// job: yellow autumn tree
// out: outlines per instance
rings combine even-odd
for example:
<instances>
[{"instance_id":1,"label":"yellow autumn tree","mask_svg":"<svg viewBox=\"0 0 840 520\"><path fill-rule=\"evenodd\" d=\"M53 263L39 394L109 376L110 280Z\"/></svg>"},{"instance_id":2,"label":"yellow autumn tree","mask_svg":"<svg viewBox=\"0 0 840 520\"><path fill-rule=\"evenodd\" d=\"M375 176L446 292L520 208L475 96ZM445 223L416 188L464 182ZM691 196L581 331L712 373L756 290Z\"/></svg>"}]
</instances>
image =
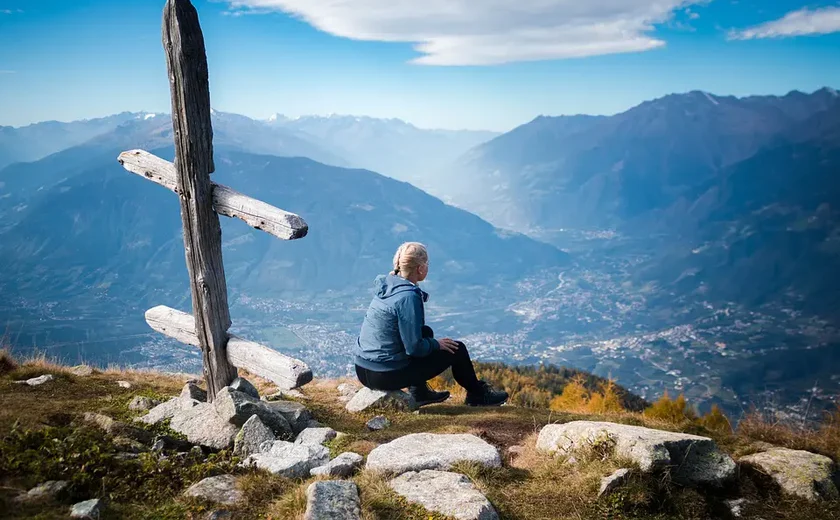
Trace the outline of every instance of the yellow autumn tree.
<instances>
[{"instance_id":1,"label":"yellow autumn tree","mask_svg":"<svg viewBox=\"0 0 840 520\"><path fill-rule=\"evenodd\" d=\"M708 430L723 433L732 433L732 427L729 420L716 404L713 404L709 412L701 417L699 423Z\"/></svg>"},{"instance_id":2,"label":"yellow autumn tree","mask_svg":"<svg viewBox=\"0 0 840 520\"><path fill-rule=\"evenodd\" d=\"M593 392L586 407L589 413L598 414L618 413L625 410L613 379L609 379L602 384L599 392Z\"/></svg>"},{"instance_id":3,"label":"yellow autumn tree","mask_svg":"<svg viewBox=\"0 0 840 520\"><path fill-rule=\"evenodd\" d=\"M566 384L561 394L553 398L550 403L550 409L556 411L562 411L582 413L587 411L590 398L589 393L585 386L582 378L576 377Z\"/></svg>"},{"instance_id":4,"label":"yellow autumn tree","mask_svg":"<svg viewBox=\"0 0 840 520\"><path fill-rule=\"evenodd\" d=\"M696 419L696 415L686 402L685 396L681 394L675 399L671 398L666 390L662 397L643 412L646 417L657 419L676 424L678 424Z\"/></svg>"}]
</instances>

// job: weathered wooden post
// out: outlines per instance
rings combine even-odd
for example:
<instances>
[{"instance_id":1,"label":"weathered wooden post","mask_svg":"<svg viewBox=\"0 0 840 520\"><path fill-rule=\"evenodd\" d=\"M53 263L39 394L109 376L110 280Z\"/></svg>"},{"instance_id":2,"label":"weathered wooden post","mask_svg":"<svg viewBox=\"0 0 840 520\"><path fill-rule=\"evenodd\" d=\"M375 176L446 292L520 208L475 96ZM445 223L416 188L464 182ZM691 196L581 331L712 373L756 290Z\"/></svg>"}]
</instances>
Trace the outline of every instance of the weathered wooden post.
<instances>
[{"instance_id":1,"label":"weathered wooden post","mask_svg":"<svg viewBox=\"0 0 840 520\"><path fill-rule=\"evenodd\" d=\"M171 93L172 120L174 129L175 157L187 268L189 273L196 333L202 352L209 399L213 399L218 391L232 382L237 376L236 368L228 362L226 349L227 331L231 324L222 255L220 223L213 210L210 175L214 170L208 70L204 41L196 10L189 0L168 0L164 10L162 31Z\"/></svg>"},{"instance_id":2,"label":"weathered wooden post","mask_svg":"<svg viewBox=\"0 0 840 520\"><path fill-rule=\"evenodd\" d=\"M140 149L121 153L118 160L128 170L164 186L179 194L186 260L190 280L193 316L161 305L146 311L146 320L152 328L185 343L198 346L202 349L204 373L210 400L237 376L237 365L272 381L284 388L293 388L311 382L312 373L305 363L281 354L267 347L227 334L231 324L222 255L221 230L217 214L239 218L252 226L282 239L290 240L305 237L309 228L302 218L241 194L227 187L211 182L210 175L214 169L208 70L203 36L196 11L189 0L168 0L164 9L162 32L170 85L175 148L175 165Z\"/></svg>"}]
</instances>

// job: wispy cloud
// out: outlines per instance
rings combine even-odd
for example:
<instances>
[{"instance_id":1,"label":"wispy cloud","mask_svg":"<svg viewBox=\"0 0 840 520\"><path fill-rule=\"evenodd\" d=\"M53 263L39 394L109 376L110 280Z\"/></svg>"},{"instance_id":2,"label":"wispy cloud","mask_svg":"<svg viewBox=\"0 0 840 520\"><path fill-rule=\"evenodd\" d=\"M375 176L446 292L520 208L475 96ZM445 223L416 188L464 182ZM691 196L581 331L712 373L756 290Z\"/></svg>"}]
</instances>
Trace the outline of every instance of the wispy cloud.
<instances>
[{"instance_id":1,"label":"wispy cloud","mask_svg":"<svg viewBox=\"0 0 840 520\"><path fill-rule=\"evenodd\" d=\"M7 74L15 74L16 72L17 71L11 70L4 70L0 69L0 75Z\"/></svg>"},{"instance_id":2,"label":"wispy cloud","mask_svg":"<svg viewBox=\"0 0 840 520\"><path fill-rule=\"evenodd\" d=\"M806 8L788 13L782 18L741 30L730 32L729 39L742 40L790 37L808 35L828 34L840 31L840 7L827 7L814 10Z\"/></svg>"},{"instance_id":3,"label":"wispy cloud","mask_svg":"<svg viewBox=\"0 0 840 520\"><path fill-rule=\"evenodd\" d=\"M19 9L0 9L0 14L10 15L15 14L20 14L24 12L23 10Z\"/></svg>"},{"instance_id":4,"label":"wispy cloud","mask_svg":"<svg viewBox=\"0 0 840 520\"><path fill-rule=\"evenodd\" d=\"M556 0L232 0L226 0L232 12L279 11L298 17L320 30L338 36L357 40L414 43L416 50L423 54L414 62L429 65L488 65L513 62L571 58L652 50L664 46L665 42L654 35L655 27L671 20L677 11L709 0L592 0L580 1Z\"/></svg>"}]
</instances>

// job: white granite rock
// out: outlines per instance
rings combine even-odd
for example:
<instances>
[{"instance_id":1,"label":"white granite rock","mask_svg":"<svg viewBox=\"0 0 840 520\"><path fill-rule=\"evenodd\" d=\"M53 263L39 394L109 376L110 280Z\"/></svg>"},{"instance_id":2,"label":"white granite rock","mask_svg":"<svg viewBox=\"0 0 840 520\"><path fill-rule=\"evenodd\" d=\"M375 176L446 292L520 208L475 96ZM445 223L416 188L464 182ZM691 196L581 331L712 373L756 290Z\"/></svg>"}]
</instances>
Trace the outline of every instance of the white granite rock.
<instances>
[{"instance_id":1,"label":"white granite rock","mask_svg":"<svg viewBox=\"0 0 840 520\"><path fill-rule=\"evenodd\" d=\"M262 401L242 392L235 390L225 386L216 396L213 405L218 413L223 419L240 427L253 415L259 416L262 422L273 431L278 438L292 438L293 434L292 427L282 414L269 406L267 402Z\"/></svg>"},{"instance_id":2,"label":"white granite rock","mask_svg":"<svg viewBox=\"0 0 840 520\"><path fill-rule=\"evenodd\" d=\"M207 402L207 392L200 387L197 383L193 382L187 382L184 386L181 393L179 397L187 400L192 399L196 400L200 402Z\"/></svg>"},{"instance_id":3,"label":"white granite rock","mask_svg":"<svg viewBox=\"0 0 840 520\"><path fill-rule=\"evenodd\" d=\"M398 474L410 471L418 471L426 469L447 470L454 464L461 461L474 462L486 467L501 467L500 454L496 448L478 437L470 434L444 434L418 433L404 436L379 446L372 450L367 459L366 468Z\"/></svg>"},{"instance_id":4,"label":"white granite rock","mask_svg":"<svg viewBox=\"0 0 840 520\"><path fill-rule=\"evenodd\" d=\"M55 499L70 486L70 481L47 481L31 489L26 493L16 498L16 500L20 502L34 502L42 500L51 500Z\"/></svg>"},{"instance_id":5,"label":"white granite rock","mask_svg":"<svg viewBox=\"0 0 840 520\"><path fill-rule=\"evenodd\" d=\"M75 366L70 369L70 373L78 377L86 377L92 375L94 371L94 369L88 365L83 364Z\"/></svg>"},{"instance_id":6,"label":"white granite rock","mask_svg":"<svg viewBox=\"0 0 840 520\"><path fill-rule=\"evenodd\" d=\"M328 476L344 478L351 476L360 468L364 459L361 455L351 452L344 452L336 457L325 465L313 468L309 474L313 476Z\"/></svg>"},{"instance_id":7,"label":"white granite rock","mask_svg":"<svg viewBox=\"0 0 840 520\"><path fill-rule=\"evenodd\" d=\"M94 519L98 519L102 509L102 502L98 498L77 503L71 507L70 514L70 518Z\"/></svg>"},{"instance_id":8,"label":"white granite rock","mask_svg":"<svg viewBox=\"0 0 840 520\"><path fill-rule=\"evenodd\" d=\"M131 401L128 406L129 409L133 411L147 411L152 409L162 403L156 400L149 397L143 396L135 396Z\"/></svg>"},{"instance_id":9,"label":"white granite rock","mask_svg":"<svg viewBox=\"0 0 840 520\"><path fill-rule=\"evenodd\" d=\"M246 379L238 377L230 384L230 388L244 393L256 399L260 399L259 393L256 387Z\"/></svg>"},{"instance_id":10,"label":"white granite rock","mask_svg":"<svg viewBox=\"0 0 840 520\"><path fill-rule=\"evenodd\" d=\"M129 382L125 381L117 381L116 384L122 388L126 389L130 389L132 386L133 385Z\"/></svg>"},{"instance_id":11,"label":"white granite rock","mask_svg":"<svg viewBox=\"0 0 840 520\"><path fill-rule=\"evenodd\" d=\"M417 409L416 403L411 395L402 391L394 391L388 392L373 390L363 387L350 399L345 408L351 412L360 412L369 409L389 409L403 411L412 411Z\"/></svg>"},{"instance_id":12,"label":"white granite rock","mask_svg":"<svg viewBox=\"0 0 840 520\"><path fill-rule=\"evenodd\" d=\"M813 501L820 499L840 499L840 495L834 481L837 468L830 458L806 451L783 448L773 448L767 451L746 456L741 458L740 462L754 467L774 480L784 492Z\"/></svg>"},{"instance_id":13,"label":"white granite rock","mask_svg":"<svg viewBox=\"0 0 840 520\"><path fill-rule=\"evenodd\" d=\"M304 405L291 401L280 400L276 401L269 401L265 404L273 410L279 412L287 421L291 426L294 433L298 434L305 429L313 418L309 410Z\"/></svg>"},{"instance_id":14,"label":"white granite rock","mask_svg":"<svg viewBox=\"0 0 840 520\"><path fill-rule=\"evenodd\" d=\"M47 374L40 376L22 381L15 381L15 383L28 385L29 386L38 386L46 383L50 381L54 380L54 376L51 374Z\"/></svg>"},{"instance_id":15,"label":"white granite rock","mask_svg":"<svg viewBox=\"0 0 840 520\"><path fill-rule=\"evenodd\" d=\"M366 427L372 431L378 431L382 430L386 428L391 424L390 420L386 417L382 415L378 415L369 420L366 424Z\"/></svg>"},{"instance_id":16,"label":"white granite rock","mask_svg":"<svg viewBox=\"0 0 840 520\"><path fill-rule=\"evenodd\" d=\"M234 454L241 457L245 457L260 452L260 447L264 442L277 440L271 429L264 425L258 416L255 415L248 419L236 436L234 440Z\"/></svg>"},{"instance_id":17,"label":"white granite rock","mask_svg":"<svg viewBox=\"0 0 840 520\"><path fill-rule=\"evenodd\" d=\"M314 428L306 428L298 435L294 442L297 444L311 444L322 445L336 437L337 432L331 428L327 427L316 427Z\"/></svg>"},{"instance_id":18,"label":"white granite rock","mask_svg":"<svg viewBox=\"0 0 840 520\"><path fill-rule=\"evenodd\" d=\"M312 484L307 488L307 506L304 516L304 520L359 520L361 516L360 499L357 485L349 481L333 480L335 481L319 481Z\"/></svg>"},{"instance_id":19,"label":"white granite rock","mask_svg":"<svg viewBox=\"0 0 840 520\"><path fill-rule=\"evenodd\" d=\"M432 470L423 470L419 472L411 471L389 481L389 487L410 502L422 505L425 509L461 520L498 520L498 515L492 505L466 476L456 473Z\"/></svg>"},{"instance_id":20,"label":"white granite rock","mask_svg":"<svg viewBox=\"0 0 840 520\"><path fill-rule=\"evenodd\" d=\"M243 493L237 488L237 478L232 475L220 475L206 478L188 488L184 493L185 496L197 498L208 501L225 505L233 505L243 499Z\"/></svg>"},{"instance_id":21,"label":"white granite rock","mask_svg":"<svg viewBox=\"0 0 840 520\"><path fill-rule=\"evenodd\" d=\"M631 469L623 468L617 470L610 475L601 479L600 490L599 488L598 497L601 497L608 494L625 483L631 474Z\"/></svg>"},{"instance_id":22,"label":"white granite rock","mask_svg":"<svg viewBox=\"0 0 840 520\"><path fill-rule=\"evenodd\" d=\"M310 444L296 444L284 441L275 441L270 444L264 443L262 452L249 456L242 464L246 466L252 465L278 475L290 478L307 478L310 474L311 469L326 464L329 460L329 450L323 446Z\"/></svg>"},{"instance_id":23,"label":"white granite rock","mask_svg":"<svg viewBox=\"0 0 840 520\"><path fill-rule=\"evenodd\" d=\"M605 422L575 421L571 423L546 425L540 432L537 442L538 449L570 455L578 450L590 448L594 444L600 444L605 448L611 449L615 455L626 457L637 463L643 472L671 468L671 479L683 485L708 485L721 486L735 476L736 466L732 458L720 450L712 439L688 434L671 432L641 427Z\"/></svg>"},{"instance_id":24,"label":"white granite rock","mask_svg":"<svg viewBox=\"0 0 840 520\"><path fill-rule=\"evenodd\" d=\"M183 410L195 407L199 404L199 401L192 399L184 399L176 397L158 405L151 409L148 414L137 418L134 420L147 424L157 424L171 418L177 413Z\"/></svg>"},{"instance_id":25,"label":"white granite rock","mask_svg":"<svg viewBox=\"0 0 840 520\"><path fill-rule=\"evenodd\" d=\"M227 421L218 414L211 403L198 403L196 406L176 412L171 419L170 426L175 431L185 435L189 442L215 449L224 449L230 447L239 430L237 426Z\"/></svg>"}]
</instances>

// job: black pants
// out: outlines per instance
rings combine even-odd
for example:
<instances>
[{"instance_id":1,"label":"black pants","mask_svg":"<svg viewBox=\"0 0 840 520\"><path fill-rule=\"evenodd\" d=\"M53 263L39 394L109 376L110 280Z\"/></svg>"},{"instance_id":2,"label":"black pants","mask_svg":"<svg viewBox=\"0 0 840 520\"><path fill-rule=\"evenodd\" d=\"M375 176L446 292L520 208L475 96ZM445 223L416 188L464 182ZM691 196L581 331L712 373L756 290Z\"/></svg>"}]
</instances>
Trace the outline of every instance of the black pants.
<instances>
[{"instance_id":1,"label":"black pants","mask_svg":"<svg viewBox=\"0 0 840 520\"><path fill-rule=\"evenodd\" d=\"M458 342L459 348L454 354L441 350L422 358L411 358L410 364L404 368L382 372L372 371L356 365L356 373L359 380L363 385L374 390L391 391L413 386L422 386L428 381L451 367L454 379L461 386L470 391L476 390L478 386L478 380L467 349L463 343Z\"/></svg>"}]
</instances>

